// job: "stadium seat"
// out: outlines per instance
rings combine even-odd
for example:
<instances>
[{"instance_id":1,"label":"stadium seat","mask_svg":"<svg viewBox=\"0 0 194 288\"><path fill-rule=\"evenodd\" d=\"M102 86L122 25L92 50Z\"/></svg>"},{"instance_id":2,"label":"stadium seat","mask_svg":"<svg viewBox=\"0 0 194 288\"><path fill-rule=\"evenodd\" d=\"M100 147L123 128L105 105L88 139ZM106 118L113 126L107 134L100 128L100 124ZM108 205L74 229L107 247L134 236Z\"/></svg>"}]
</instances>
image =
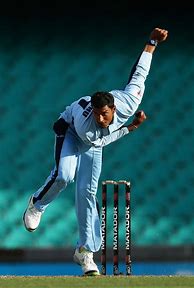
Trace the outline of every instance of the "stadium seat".
<instances>
[{"instance_id":1,"label":"stadium seat","mask_svg":"<svg viewBox=\"0 0 194 288\"><path fill-rule=\"evenodd\" d=\"M54 134L52 130L53 123L68 104L82 96L91 94L97 90L123 89L128 79L130 67L134 62L133 55L137 55L133 49L130 55L127 47L123 47L119 52L115 50L115 39L113 35L109 37L107 45L98 46L98 41L91 32L91 46L86 47L80 36L77 44L58 34L51 36L49 31L43 36L18 35L17 45L12 45L9 37L5 35L1 38L0 57L0 83L1 101L0 105L1 117L0 133L1 139L0 145L1 157L0 215L3 220L0 230L2 246L11 248L20 247L62 247L75 244L77 240L77 224L74 203L74 186L68 186L66 191L48 208L36 233L27 233L23 227L22 215L30 195L43 184L54 163L53 156ZM193 126L193 84L194 62L191 47L186 56L175 51L168 45L165 56L156 55L152 65L152 70L146 81L146 88L143 100L139 108L144 110L147 115L147 119L140 128L114 143L104 148L102 174L99 182L98 197L101 204L101 181L108 179L116 180L125 179L131 182L132 237L133 245L153 245L157 244L178 245L194 243L192 219L194 215L193 208L193 161L194 157L193 148L194 139ZM112 233L111 229L112 217L112 211L108 212L108 245L112 245ZM124 241L125 220L122 214L120 223L121 233L120 238ZM137 38L136 46L142 45ZM12 214L7 209L8 204L11 208ZM189 65L184 65L189 60ZM68 221L68 226L63 224Z\"/></svg>"}]
</instances>

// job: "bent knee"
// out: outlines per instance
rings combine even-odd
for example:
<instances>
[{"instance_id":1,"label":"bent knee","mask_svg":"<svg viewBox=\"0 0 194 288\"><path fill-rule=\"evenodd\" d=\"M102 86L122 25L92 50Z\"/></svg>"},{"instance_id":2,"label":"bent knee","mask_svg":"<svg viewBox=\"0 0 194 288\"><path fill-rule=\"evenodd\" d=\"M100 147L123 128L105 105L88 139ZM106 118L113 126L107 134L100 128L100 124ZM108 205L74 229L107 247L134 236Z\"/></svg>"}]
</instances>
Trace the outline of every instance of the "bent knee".
<instances>
[{"instance_id":1,"label":"bent knee","mask_svg":"<svg viewBox=\"0 0 194 288\"><path fill-rule=\"evenodd\" d=\"M57 181L63 185L65 185L74 181L74 177L73 173L67 173L69 174L65 173L64 173L60 172L56 179L56 181Z\"/></svg>"}]
</instances>

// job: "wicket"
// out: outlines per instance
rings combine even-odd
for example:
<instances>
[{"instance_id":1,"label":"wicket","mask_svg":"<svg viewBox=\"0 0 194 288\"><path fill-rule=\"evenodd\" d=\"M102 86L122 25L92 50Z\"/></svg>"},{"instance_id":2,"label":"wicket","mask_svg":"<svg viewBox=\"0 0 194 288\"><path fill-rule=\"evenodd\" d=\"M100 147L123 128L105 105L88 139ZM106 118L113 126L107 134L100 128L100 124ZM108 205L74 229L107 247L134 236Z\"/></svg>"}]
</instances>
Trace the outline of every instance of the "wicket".
<instances>
[{"instance_id":1,"label":"wicket","mask_svg":"<svg viewBox=\"0 0 194 288\"><path fill-rule=\"evenodd\" d=\"M131 188L130 182L123 180L115 181L111 180L107 180L102 182L102 198L101 221L102 239L101 254L101 274L105 276L107 272L106 269L106 262L107 234L107 185L113 185L114 191L114 196L113 219L113 275L120 275L119 268L119 204L119 185L125 185L125 227L126 231L125 244L125 250L126 256L125 254L126 275L131 275L131 234L130 211L130 186Z\"/></svg>"}]
</instances>

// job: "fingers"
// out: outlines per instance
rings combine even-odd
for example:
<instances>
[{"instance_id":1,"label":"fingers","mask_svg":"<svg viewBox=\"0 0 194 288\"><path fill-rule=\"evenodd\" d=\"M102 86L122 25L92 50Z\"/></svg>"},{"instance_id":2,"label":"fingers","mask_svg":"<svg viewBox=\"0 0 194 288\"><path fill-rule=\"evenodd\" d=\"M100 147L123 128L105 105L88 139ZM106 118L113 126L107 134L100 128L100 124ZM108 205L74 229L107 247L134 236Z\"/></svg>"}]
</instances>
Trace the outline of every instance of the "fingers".
<instances>
[{"instance_id":1,"label":"fingers","mask_svg":"<svg viewBox=\"0 0 194 288\"><path fill-rule=\"evenodd\" d=\"M150 39L153 39L158 41L159 42L165 41L168 36L168 30L159 28L155 28L151 33L150 35Z\"/></svg>"},{"instance_id":2,"label":"fingers","mask_svg":"<svg viewBox=\"0 0 194 288\"><path fill-rule=\"evenodd\" d=\"M136 117L136 121L137 119L138 123L142 123L145 119L146 120L147 117L143 110L139 110L141 111L137 111L135 115Z\"/></svg>"},{"instance_id":3,"label":"fingers","mask_svg":"<svg viewBox=\"0 0 194 288\"><path fill-rule=\"evenodd\" d=\"M129 131L132 131L140 126L144 121L147 118L143 110L140 110L135 113L135 117L132 122L132 123L127 126Z\"/></svg>"},{"instance_id":4,"label":"fingers","mask_svg":"<svg viewBox=\"0 0 194 288\"><path fill-rule=\"evenodd\" d=\"M156 28L159 38L160 36L160 41L162 41L166 40L166 39L168 35L168 30L157 28Z\"/></svg>"},{"instance_id":5,"label":"fingers","mask_svg":"<svg viewBox=\"0 0 194 288\"><path fill-rule=\"evenodd\" d=\"M138 119L139 118L146 119L147 118L146 115L143 110L139 110L141 111L137 111L135 115Z\"/></svg>"}]
</instances>

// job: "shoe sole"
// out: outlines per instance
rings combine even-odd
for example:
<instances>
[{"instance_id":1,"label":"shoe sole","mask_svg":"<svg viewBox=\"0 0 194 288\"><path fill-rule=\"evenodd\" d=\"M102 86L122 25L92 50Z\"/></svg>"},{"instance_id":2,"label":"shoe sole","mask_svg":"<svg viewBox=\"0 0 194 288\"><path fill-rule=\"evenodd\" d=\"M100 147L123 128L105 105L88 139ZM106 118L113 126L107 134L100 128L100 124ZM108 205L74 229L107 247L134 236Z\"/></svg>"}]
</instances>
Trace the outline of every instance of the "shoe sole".
<instances>
[{"instance_id":1,"label":"shoe sole","mask_svg":"<svg viewBox=\"0 0 194 288\"><path fill-rule=\"evenodd\" d=\"M85 276L100 276L100 273L98 271L94 270L91 270L86 272L82 275ZM80 267L81 265L78 258L74 255L73 259L75 263L79 265Z\"/></svg>"},{"instance_id":2,"label":"shoe sole","mask_svg":"<svg viewBox=\"0 0 194 288\"><path fill-rule=\"evenodd\" d=\"M25 216L27 209L26 209L23 215L23 220L24 226L28 232L34 232L37 228L34 229L30 228L27 227L25 221ZM29 200L28 204L28 206L31 200L32 196L31 196Z\"/></svg>"},{"instance_id":3,"label":"shoe sole","mask_svg":"<svg viewBox=\"0 0 194 288\"><path fill-rule=\"evenodd\" d=\"M26 210L23 215L23 221L25 229L29 232L33 232L38 228L32 229L27 227L25 222L25 218Z\"/></svg>"},{"instance_id":4,"label":"shoe sole","mask_svg":"<svg viewBox=\"0 0 194 288\"><path fill-rule=\"evenodd\" d=\"M96 276L100 276L100 273L96 271L90 271L86 272L83 276L90 276L91 278L91 276L95 277Z\"/></svg>"}]
</instances>

